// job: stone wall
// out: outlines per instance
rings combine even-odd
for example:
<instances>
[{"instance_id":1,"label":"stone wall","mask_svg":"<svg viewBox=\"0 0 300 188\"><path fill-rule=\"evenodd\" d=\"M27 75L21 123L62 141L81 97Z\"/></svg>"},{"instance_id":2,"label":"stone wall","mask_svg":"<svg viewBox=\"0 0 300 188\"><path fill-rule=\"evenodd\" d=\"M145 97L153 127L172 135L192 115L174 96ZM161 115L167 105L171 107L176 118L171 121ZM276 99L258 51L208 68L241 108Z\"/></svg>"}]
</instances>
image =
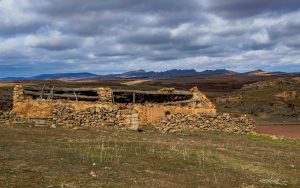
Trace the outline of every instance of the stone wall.
<instances>
[{"instance_id":1,"label":"stone wall","mask_svg":"<svg viewBox=\"0 0 300 188\"><path fill-rule=\"evenodd\" d=\"M24 101L25 97L24 98L23 87L20 85L16 85L14 88L13 95L13 99L14 103L19 102L20 102Z\"/></svg>"},{"instance_id":2,"label":"stone wall","mask_svg":"<svg viewBox=\"0 0 300 188\"><path fill-rule=\"evenodd\" d=\"M93 107L85 109L80 110L76 110L74 107L65 105L67 106L57 106L54 110L52 121L54 125L58 126L71 127L99 127L110 126L122 128L131 128L131 117L134 112L130 110L123 110L110 108L98 107ZM134 125L137 130L136 124L134 124Z\"/></svg>"},{"instance_id":3,"label":"stone wall","mask_svg":"<svg viewBox=\"0 0 300 188\"><path fill-rule=\"evenodd\" d=\"M109 103L113 102L112 93L113 93L111 88L97 88L97 93L99 97L101 102L111 102Z\"/></svg>"},{"instance_id":4,"label":"stone wall","mask_svg":"<svg viewBox=\"0 0 300 188\"><path fill-rule=\"evenodd\" d=\"M14 117L20 118L24 120L28 119L47 120L54 126L73 127L99 127L108 126L138 130L139 125L147 124L154 125L163 132L175 132L185 130L217 130L229 132L246 133L253 131L254 127L254 123L251 119L244 117L231 117L228 115L216 115L216 109L209 99L196 88L191 89L194 97L186 103L164 104L123 104L113 103L112 98L112 90L108 88L98 88L99 102L74 101L62 100L34 100L23 95L23 87L18 85L14 90L14 107L13 111Z\"/></svg>"},{"instance_id":5,"label":"stone wall","mask_svg":"<svg viewBox=\"0 0 300 188\"><path fill-rule=\"evenodd\" d=\"M253 119L249 118L245 116L241 116L233 117L228 114L224 113L219 115L197 114L193 115L181 114L170 115L166 117L162 122L161 120L161 126L160 130L163 132L178 132L186 130L198 131L201 130L206 130L223 131L228 132L239 133L243 134L250 133L254 131L255 127Z\"/></svg>"},{"instance_id":6,"label":"stone wall","mask_svg":"<svg viewBox=\"0 0 300 188\"><path fill-rule=\"evenodd\" d=\"M18 116L17 117L15 113L6 111L0 111L0 122L7 124L12 123L21 122L25 122L26 120L26 122L28 121L23 118Z\"/></svg>"}]
</instances>

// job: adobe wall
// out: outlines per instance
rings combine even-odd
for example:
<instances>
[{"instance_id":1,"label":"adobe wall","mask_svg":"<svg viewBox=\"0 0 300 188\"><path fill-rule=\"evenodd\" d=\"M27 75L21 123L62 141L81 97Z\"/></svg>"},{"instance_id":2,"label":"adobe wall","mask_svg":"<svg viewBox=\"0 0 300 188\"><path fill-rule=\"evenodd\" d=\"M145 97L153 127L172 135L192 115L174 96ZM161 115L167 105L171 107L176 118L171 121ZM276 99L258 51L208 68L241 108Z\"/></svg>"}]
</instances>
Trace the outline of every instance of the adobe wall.
<instances>
[{"instance_id":1,"label":"adobe wall","mask_svg":"<svg viewBox=\"0 0 300 188\"><path fill-rule=\"evenodd\" d=\"M16 86L14 92L14 106L13 111L19 118L28 119L46 119L50 122L47 123L57 126L72 127L91 127L112 126L116 126L125 128L136 129L138 128L138 124L136 120L137 116L136 112L129 108L124 105L119 105L108 102L87 102L79 101L57 100L34 100L30 98L26 98L23 93L23 89L22 86ZM108 90L103 91L101 88L101 94L104 95ZM105 98L106 101L110 101L109 96Z\"/></svg>"},{"instance_id":2,"label":"adobe wall","mask_svg":"<svg viewBox=\"0 0 300 188\"><path fill-rule=\"evenodd\" d=\"M216 110L214 109L196 108L192 106L186 106L166 105L147 104L143 105L137 104L133 106L133 109L138 112L139 116L139 120L141 124L148 124L159 125L162 119L164 119L167 115L168 114L179 114L177 113L183 114L187 114L194 115L199 113L208 114L216 114Z\"/></svg>"},{"instance_id":3,"label":"adobe wall","mask_svg":"<svg viewBox=\"0 0 300 188\"><path fill-rule=\"evenodd\" d=\"M87 109L93 107L99 108L118 109L118 106L114 105L113 106L110 102L90 102L80 101L58 100L47 100L43 99L39 100L34 100L29 97L25 97L24 93L23 92L23 88L21 85L17 85L14 89L13 104L13 111L19 116L26 118L51 118L53 115L54 110L59 106L68 106L74 108L74 110L82 110ZM98 93L101 93L101 97L107 95L105 94L107 90L104 90L100 87ZM105 97L105 101L112 101L108 98L110 97Z\"/></svg>"},{"instance_id":4,"label":"adobe wall","mask_svg":"<svg viewBox=\"0 0 300 188\"><path fill-rule=\"evenodd\" d=\"M164 104L151 104L147 103L143 104L122 104L112 103L112 90L109 88L98 88L98 93L102 101L96 102L75 101L63 100L34 100L29 97L25 97L23 92L23 88L21 85L17 85L14 89L14 105L14 112L21 116L28 117L50 117L53 115L53 111L56 106L70 106L76 110L82 110L93 107L100 108L116 109L123 108L132 109L136 111L141 114L142 121L148 123L156 122L164 117L165 112L169 112L173 114L180 113L192 114L201 113L216 114L216 108L198 89L194 88L192 89L193 93L192 102L183 105L179 104L166 105Z\"/></svg>"}]
</instances>

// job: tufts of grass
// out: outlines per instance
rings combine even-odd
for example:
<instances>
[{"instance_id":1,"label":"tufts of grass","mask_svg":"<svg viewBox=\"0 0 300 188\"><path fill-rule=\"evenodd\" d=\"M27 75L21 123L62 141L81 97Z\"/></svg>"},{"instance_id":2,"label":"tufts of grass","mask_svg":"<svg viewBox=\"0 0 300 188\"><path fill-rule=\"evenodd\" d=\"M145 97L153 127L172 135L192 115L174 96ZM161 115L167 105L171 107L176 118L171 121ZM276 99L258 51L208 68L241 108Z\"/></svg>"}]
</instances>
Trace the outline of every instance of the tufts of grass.
<instances>
[{"instance_id":1,"label":"tufts of grass","mask_svg":"<svg viewBox=\"0 0 300 188\"><path fill-rule=\"evenodd\" d=\"M246 184L256 186L281 186L275 182L285 183L292 187L299 187L300 183L297 175L300 171L299 161L300 147L298 143L283 140L278 143L265 137L249 135L240 135L217 132L208 132L168 134L160 134L150 127L145 127L145 131L142 133L125 130L99 129L72 130L64 129L30 128L22 126L0 126L0 185L7 187L89 187L240 187ZM266 177L277 177L267 181Z\"/></svg>"}]
</instances>

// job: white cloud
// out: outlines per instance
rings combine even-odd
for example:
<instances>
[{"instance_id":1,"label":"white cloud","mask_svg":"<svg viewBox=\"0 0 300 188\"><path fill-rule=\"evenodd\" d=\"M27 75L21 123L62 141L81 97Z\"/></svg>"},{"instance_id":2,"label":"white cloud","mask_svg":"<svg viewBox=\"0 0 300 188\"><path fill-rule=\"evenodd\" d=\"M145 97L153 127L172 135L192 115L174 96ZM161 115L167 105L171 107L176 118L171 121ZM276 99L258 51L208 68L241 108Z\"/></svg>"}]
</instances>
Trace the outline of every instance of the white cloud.
<instances>
[{"instance_id":1,"label":"white cloud","mask_svg":"<svg viewBox=\"0 0 300 188\"><path fill-rule=\"evenodd\" d=\"M265 30L258 32L252 35L251 36L250 38L255 42L259 44L266 44L270 42L270 39L267 31Z\"/></svg>"}]
</instances>

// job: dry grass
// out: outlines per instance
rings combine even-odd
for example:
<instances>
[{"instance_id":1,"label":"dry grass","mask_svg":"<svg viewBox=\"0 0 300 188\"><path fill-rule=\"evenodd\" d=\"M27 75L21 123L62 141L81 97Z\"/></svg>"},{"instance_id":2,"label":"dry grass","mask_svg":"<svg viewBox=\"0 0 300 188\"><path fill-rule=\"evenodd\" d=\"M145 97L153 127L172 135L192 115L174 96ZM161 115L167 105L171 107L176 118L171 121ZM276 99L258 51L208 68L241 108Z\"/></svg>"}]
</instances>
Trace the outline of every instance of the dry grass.
<instances>
[{"instance_id":1,"label":"dry grass","mask_svg":"<svg viewBox=\"0 0 300 188\"><path fill-rule=\"evenodd\" d=\"M299 142L288 140L273 140L267 137L240 135L210 132L171 134L161 134L147 127L145 133L140 133L124 130L99 129L73 130L63 129L33 128L22 126L0 126L0 186L5 187L62 187L120 187L239 187L252 185L256 187L300 187L300 181L298 175L300 171L300 146Z\"/></svg>"}]
</instances>

